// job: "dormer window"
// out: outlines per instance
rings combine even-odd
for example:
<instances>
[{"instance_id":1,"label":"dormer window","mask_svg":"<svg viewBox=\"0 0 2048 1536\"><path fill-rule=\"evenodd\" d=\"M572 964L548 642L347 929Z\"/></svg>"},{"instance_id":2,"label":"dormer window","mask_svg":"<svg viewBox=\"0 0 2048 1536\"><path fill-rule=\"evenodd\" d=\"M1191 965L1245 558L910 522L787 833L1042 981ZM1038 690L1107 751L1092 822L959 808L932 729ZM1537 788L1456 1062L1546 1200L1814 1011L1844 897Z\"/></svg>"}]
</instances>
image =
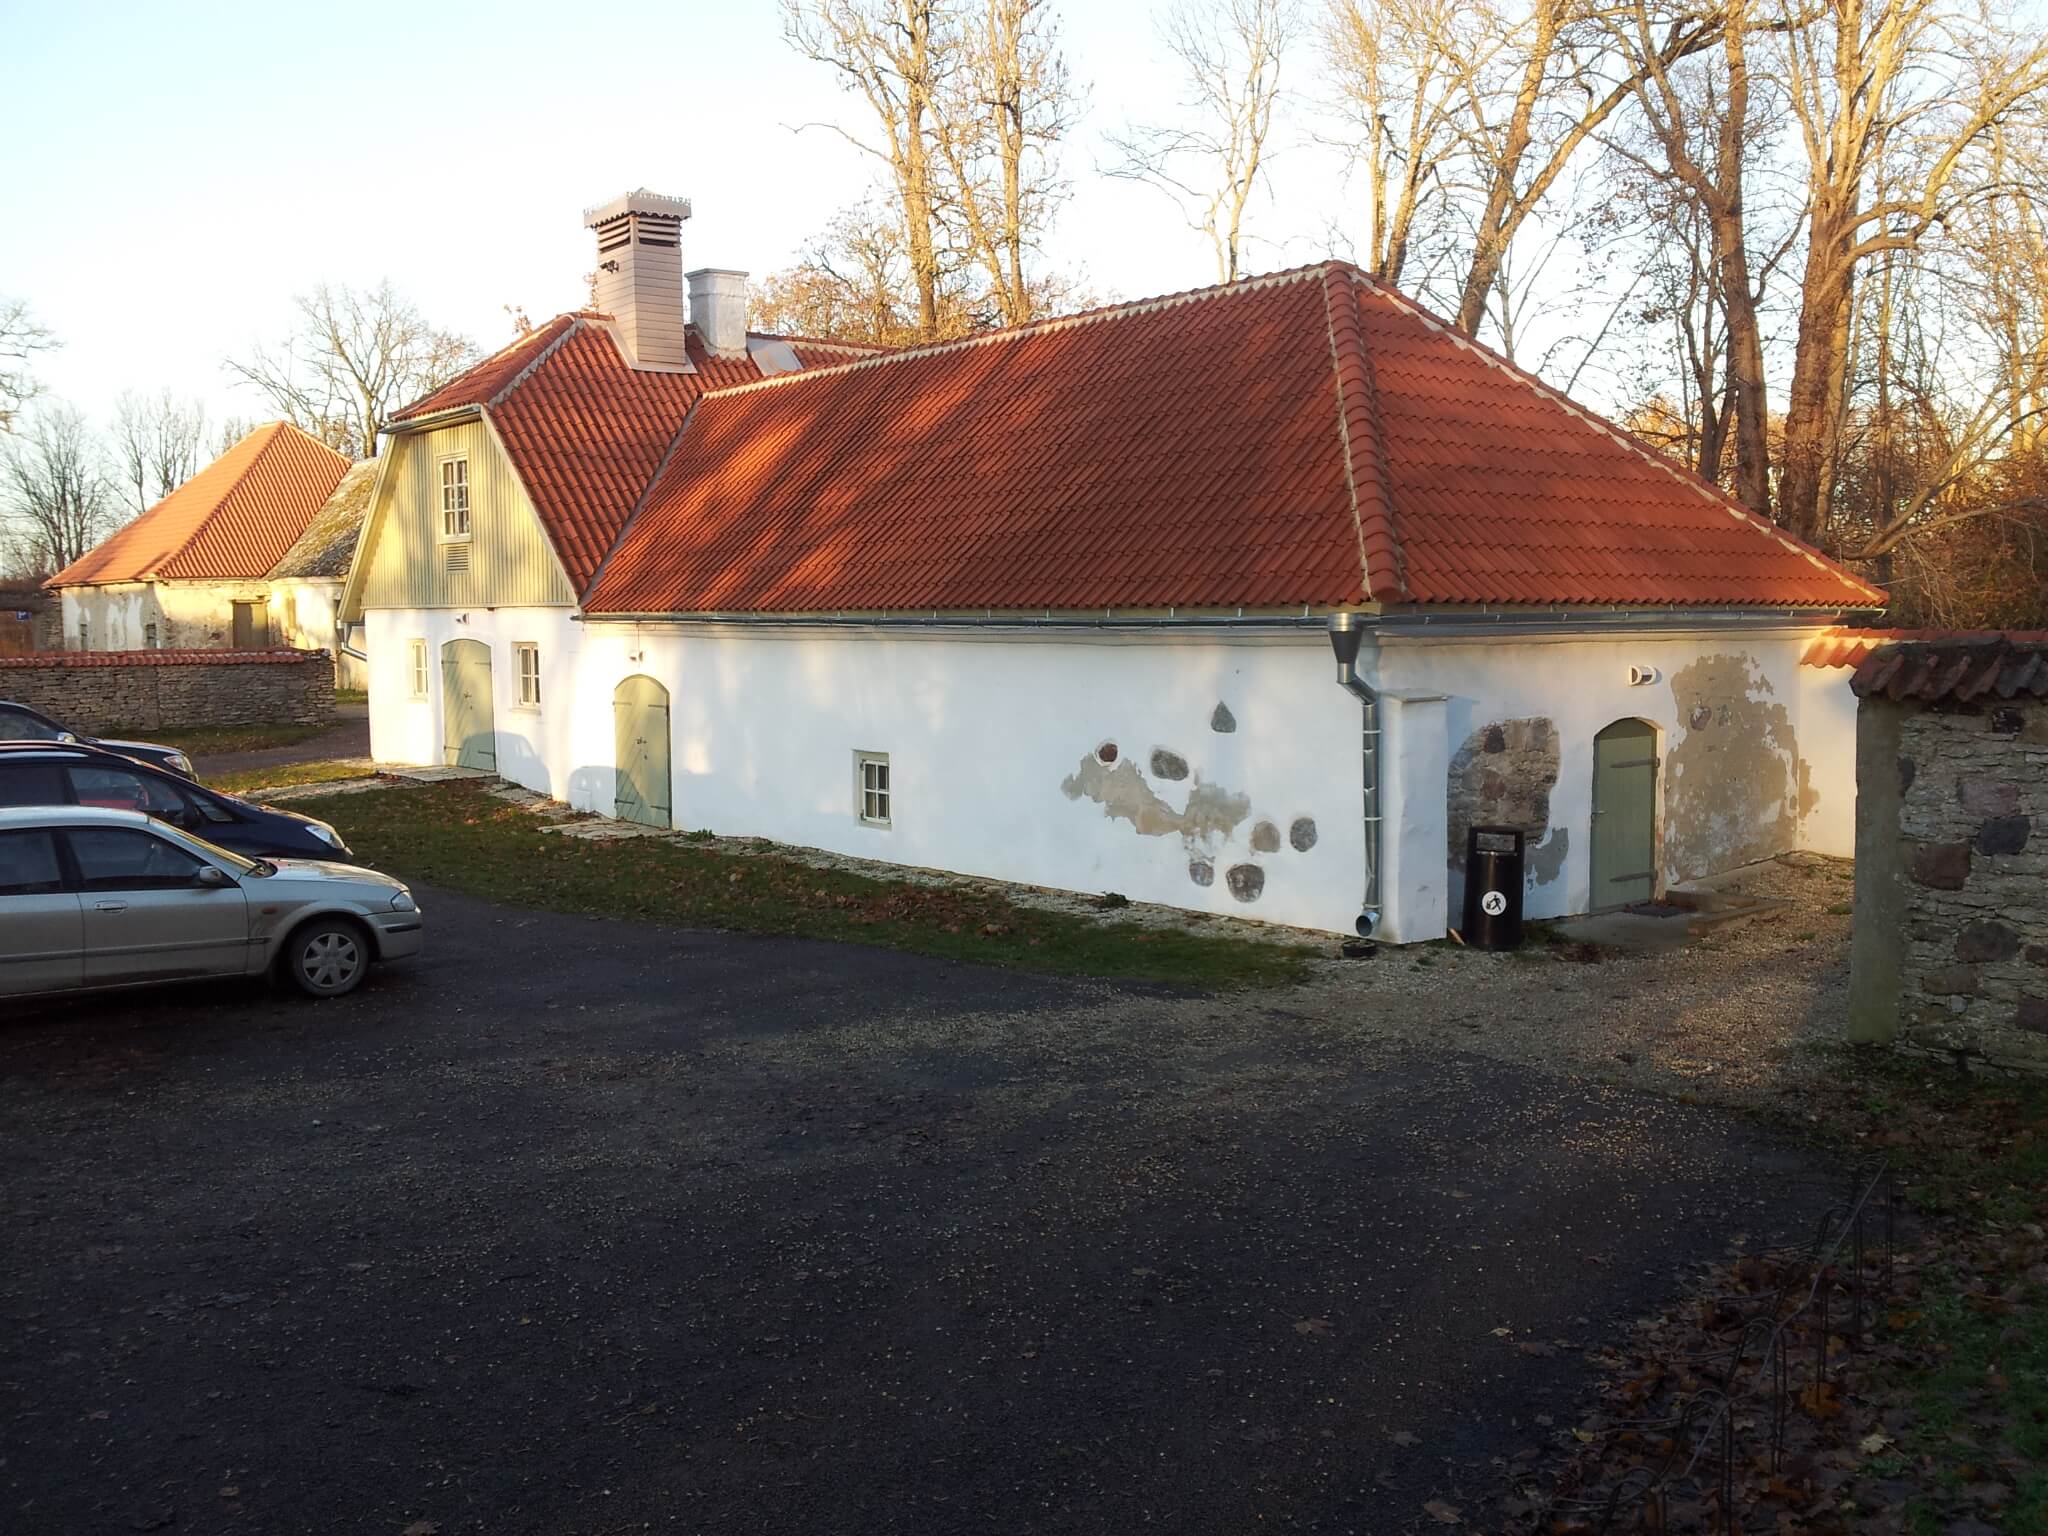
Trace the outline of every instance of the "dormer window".
<instances>
[{"instance_id":1,"label":"dormer window","mask_svg":"<svg viewBox=\"0 0 2048 1536\"><path fill-rule=\"evenodd\" d=\"M471 533L470 516L468 462L466 456L444 457L439 461L441 506L441 538L445 541L467 541Z\"/></svg>"}]
</instances>

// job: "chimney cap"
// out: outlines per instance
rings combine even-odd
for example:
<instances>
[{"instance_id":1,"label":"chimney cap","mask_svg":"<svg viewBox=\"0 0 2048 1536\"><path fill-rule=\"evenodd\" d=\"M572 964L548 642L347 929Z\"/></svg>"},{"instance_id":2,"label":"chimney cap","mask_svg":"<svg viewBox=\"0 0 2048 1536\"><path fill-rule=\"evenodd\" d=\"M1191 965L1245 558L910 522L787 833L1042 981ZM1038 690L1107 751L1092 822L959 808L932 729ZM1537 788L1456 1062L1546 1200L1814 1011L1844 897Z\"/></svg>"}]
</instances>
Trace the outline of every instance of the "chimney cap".
<instances>
[{"instance_id":1,"label":"chimney cap","mask_svg":"<svg viewBox=\"0 0 2048 1536\"><path fill-rule=\"evenodd\" d=\"M688 199L655 193L643 187L625 193L606 202L584 209L585 228L594 228L630 214L639 214L682 221L691 218L691 205Z\"/></svg>"}]
</instances>

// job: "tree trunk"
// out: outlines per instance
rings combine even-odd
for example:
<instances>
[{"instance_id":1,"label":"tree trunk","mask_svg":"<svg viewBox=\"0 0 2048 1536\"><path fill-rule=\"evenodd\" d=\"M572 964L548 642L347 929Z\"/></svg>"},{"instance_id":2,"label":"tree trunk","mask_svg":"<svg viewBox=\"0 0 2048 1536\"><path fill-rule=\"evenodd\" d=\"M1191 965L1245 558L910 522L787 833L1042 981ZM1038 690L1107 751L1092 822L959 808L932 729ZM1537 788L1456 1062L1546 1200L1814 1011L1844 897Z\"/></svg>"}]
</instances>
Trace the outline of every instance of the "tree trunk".
<instances>
[{"instance_id":1,"label":"tree trunk","mask_svg":"<svg viewBox=\"0 0 2048 1536\"><path fill-rule=\"evenodd\" d=\"M1728 334L1727 381L1733 400L1736 497L1752 511L1768 519L1771 509L1767 428L1767 399L1761 331L1747 258L1743 194L1744 148L1748 117L1748 87L1745 28L1740 6L1731 6L1728 11L1722 46L1728 73L1728 102L1721 119L1717 150L1716 194L1710 206Z\"/></svg>"}]
</instances>

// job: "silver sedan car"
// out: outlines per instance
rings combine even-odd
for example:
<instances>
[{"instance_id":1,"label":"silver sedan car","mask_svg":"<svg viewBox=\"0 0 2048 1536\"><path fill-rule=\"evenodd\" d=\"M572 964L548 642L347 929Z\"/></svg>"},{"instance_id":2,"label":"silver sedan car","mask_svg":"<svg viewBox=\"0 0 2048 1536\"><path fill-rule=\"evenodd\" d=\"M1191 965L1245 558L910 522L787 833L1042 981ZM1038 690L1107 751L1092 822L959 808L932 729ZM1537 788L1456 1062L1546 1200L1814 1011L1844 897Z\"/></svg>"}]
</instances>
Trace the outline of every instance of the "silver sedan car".
<instances>
[{"instance_id":1,"label":"silver sedan car","mask_svg":"<svg viewBox=\"0 0 2048 1536\"><path fill-rule=\"evenodd\" d=\"M0 808L0 997L99 990L212 977L279 975L313 997L337 997L359 985L373 962L416 955L422 946L422 915L410 891L396 879L359 867L313 860L251 860L139 812L74 806Z\"/></svg>"}]
</instances>

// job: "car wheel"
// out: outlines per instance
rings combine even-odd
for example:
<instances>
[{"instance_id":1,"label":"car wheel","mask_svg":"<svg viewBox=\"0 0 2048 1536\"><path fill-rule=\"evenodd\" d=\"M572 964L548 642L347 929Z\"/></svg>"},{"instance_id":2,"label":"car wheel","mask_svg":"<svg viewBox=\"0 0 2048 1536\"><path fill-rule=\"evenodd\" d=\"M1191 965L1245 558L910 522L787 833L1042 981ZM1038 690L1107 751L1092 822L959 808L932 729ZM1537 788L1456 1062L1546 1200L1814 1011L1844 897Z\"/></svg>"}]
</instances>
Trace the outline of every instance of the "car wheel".
<instances>
[{"instance_id":1,"label":"car wheel","mask_svg":"<svg viewBox=\"0 0 2048 1536\"><path fill-rule=\"evenodd\" d=\"M302 992L315 997L336 997L352 991L366 976L372 957L369 938L360 927L344 918L314 920L294 932L289 940L281 962L288 977Z\"/></svg>"}]
</instances>

